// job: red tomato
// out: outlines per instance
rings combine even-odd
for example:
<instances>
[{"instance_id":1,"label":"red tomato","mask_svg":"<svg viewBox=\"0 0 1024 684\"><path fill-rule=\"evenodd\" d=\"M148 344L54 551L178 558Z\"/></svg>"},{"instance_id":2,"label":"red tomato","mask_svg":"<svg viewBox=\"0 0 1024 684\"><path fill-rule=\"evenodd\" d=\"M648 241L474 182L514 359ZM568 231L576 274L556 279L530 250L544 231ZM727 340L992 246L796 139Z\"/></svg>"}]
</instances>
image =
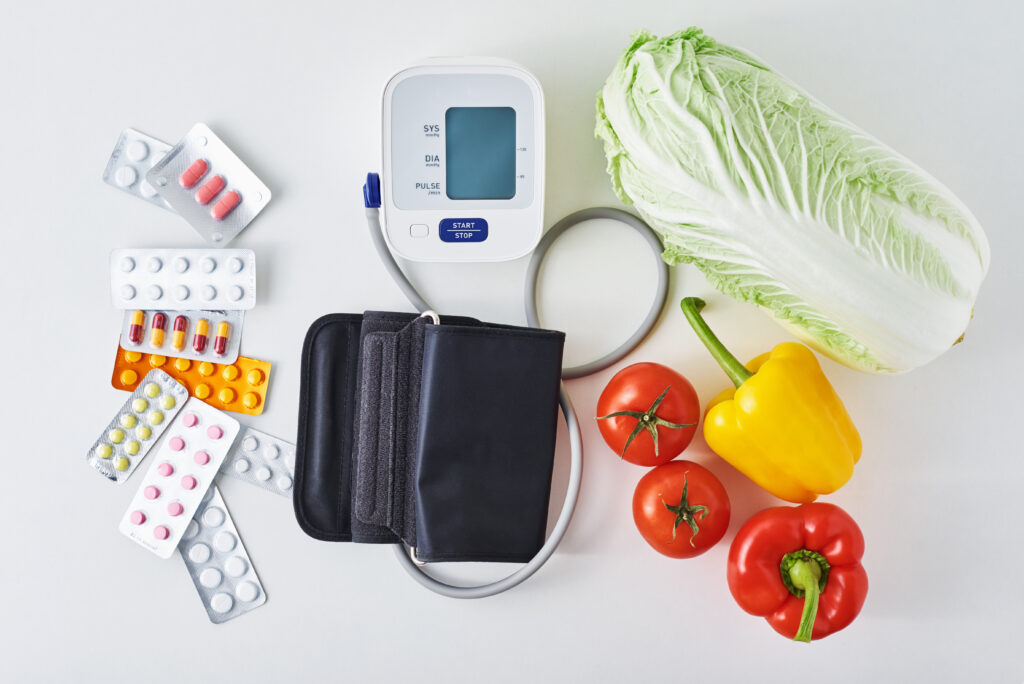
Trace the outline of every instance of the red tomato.
<instances>
[{"instance_id":1,"label":"red tomato","mask_svg":"<svg viewBox=\"0 0 1024 684\"><path fill-rule=\"evenodd\" d=\"M624 459L637 465L654 466L671 461L687 447L695 434L700 414L698 396L689 381L671 368L655 363L638 363L626 367L615 374L602 392L597 404L598 426L607 444Z\"/></svg>"},{"instance_id":2,"label":"red tomato","mask_svg":"<svg viewBox=\"0 0 1024 684\"><path fill-rule=\"evenodd\" d=\"M701 554L721 540L728 527L731 511L730 501L724 487L714 474L701 465L690 461L680 460L661 465L651 470L639 481L633 497L633 514L635 523L642 536L656 551L673 558L690 558Z\"/></svg>"}]
</instances>

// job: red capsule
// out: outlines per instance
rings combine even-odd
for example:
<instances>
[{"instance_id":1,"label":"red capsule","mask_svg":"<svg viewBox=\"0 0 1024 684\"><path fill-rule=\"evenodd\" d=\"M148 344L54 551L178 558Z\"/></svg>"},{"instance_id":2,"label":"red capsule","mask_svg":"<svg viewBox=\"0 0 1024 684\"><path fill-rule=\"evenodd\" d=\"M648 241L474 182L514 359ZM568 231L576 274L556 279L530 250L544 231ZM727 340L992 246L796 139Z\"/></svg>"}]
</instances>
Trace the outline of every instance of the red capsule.
<instances>
[{"instance_id":1,"label":"red capsule","mask_svg":"<svg viewBox=\"0 0 1024 684\"><path fill-rule=\"evenodd\" d=\"M203 353L205 350L208 342L209 322L206 318L202 318L197 321L193 342L193 348L196 353Z\"/></svg>"},{"instance_id":2,"label":"red capsule","mask_svg":"<svg viewBox=\"0 0 1024 684\"><path fill-rule=\"evenodd\" d=\"M203 159L199 159L194 162L183 172L179 178L180 185L185 188L191 188L205 175L208 169L208 163Z\"/></svg>"},{"instance_id":3,"label":"red capsule","mask_svg":"<svg viewBox=\"0 0 1024 684\"><path fill-rule=\"evenodd\" d=\"M226 321L220 321L217 327L214 342L214 352L219 356L225 355L227 347L228 339L230 332L230 324Z\"/></svg>"},{"instance_id":4,"label":"red capsule","mask_svg":"<svg viewBox=\"0 0 1024 684\"><path fill-rule=\"evenodd\" d=\"M150 346L155 349L162 348L164 341L167 322L167 318L165 314L161 312L155 312L151 321L151 329Z\"/></svg>"},{"instance_id":5,"label":"red capsule","mask_svg":"<svg viewBox=\"0 0 1024 684\"><path fill-rule=\"evenodd\" d=\"M176 317L173 325L172 342L172 346L175 350L179 351L183 350L186 343L186 336L188 325L188 320L183 314Z\"/></svg>"},{"instance_id":6,"label":"red capsule","mask_svg":"<svg viewBox=\"0 0 1024 684\"><path fill-rule=\"evenodd\" d=\"M241 198L237 191L228 191L221 199L217 201L211 211L211 216L217 220L221 220L231 212L239 203Z\"/></svg>"},{"instance_id":7,"label":"red capsule","mask_svg":"<svg viewBox=\"0 0 1024 684\"><path fill-rule=\"evenodd\" d=\"M134 345L139 345L142 340L144 330L145 318L145 312L141 310L137 310L132 313L128 334L128 341Z\"/></svg>"},{"instance_id":8,"label":"red capsule","mask_svg":"<svg viewBox=\"0 0 1024 684\"><path fill-rule=\"evenodd\" d=\"M196 193L195 197L197 202L203 205L207 204L218 194L222 191L225 186L225 181L222 176L217 175L212 178L203 185Z\"/></svg>"}]
</instances>

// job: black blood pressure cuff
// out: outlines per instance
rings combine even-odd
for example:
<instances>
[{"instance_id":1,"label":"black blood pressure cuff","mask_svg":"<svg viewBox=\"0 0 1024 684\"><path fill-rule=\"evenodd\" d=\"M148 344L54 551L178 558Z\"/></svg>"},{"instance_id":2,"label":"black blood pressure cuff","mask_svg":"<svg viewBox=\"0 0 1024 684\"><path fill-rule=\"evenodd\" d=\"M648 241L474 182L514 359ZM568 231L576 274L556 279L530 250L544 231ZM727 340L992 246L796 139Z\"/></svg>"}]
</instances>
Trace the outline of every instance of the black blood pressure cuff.
<instances>
[{"instance_id":1,"label":"black blood pressure cuff","mask_svg":"<svg viewBox=\"0 0 1024 684\"><path fill-rule=\"evenodd\" d=\"M562 332L483 323L472 318L442 317L440 325L415 314L368 312L325 316L311 325L303 345L294 498L296 518L305 533L320 540L409 544L420 561L528 561L544 543L556 432L557 404L564 336Z\"/></svg>"}]
</instances>

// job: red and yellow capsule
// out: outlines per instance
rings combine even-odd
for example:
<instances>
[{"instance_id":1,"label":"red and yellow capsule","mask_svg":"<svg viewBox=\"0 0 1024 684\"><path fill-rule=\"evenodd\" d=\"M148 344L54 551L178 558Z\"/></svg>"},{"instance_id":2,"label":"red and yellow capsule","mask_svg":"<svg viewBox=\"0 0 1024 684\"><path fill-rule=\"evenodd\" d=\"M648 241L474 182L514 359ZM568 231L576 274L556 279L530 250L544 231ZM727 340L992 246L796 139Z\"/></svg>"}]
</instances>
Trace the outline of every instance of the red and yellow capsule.
<instances>
[{"instance_id":1,"label":"red and yellow capsule","mask_svg":"<svg viewBox=\"0 0 1024 684\"><path fill-rule=\"evenodd\" d=\"M164 344L166 327L167 323L167 318L165 314L161 312L155 312L151 321L151 327L150 346L155 349L161 348Z\"/></svg>"},{"instance_id":2,"label":"red and yellow capsule","mask_svg":"<svg viewBox=\"0 0 1024 684\"><path fill-rule=\"evenodd\" d=\"M173 349L180 351L184 349L186 342L186 335L188 327L188 319L183 315L179 315L174 320L172 336L172 345Z\"/></svg>"},{"instance_id":3,"label":"red and yellow capsule","mask_svg":"<svg viewBox=\"0 0 1024 684\"><path fill-rule=\"evenodd\" d=\"M128 341L133 345L140 345L143 337L145 321L145 312L141 310L136 310L132 313L128 333Z\"/></svg>"},{"instance_id":4,"label":"red and yellow capsule","mask_svg":"<svg viewBox=\"0 0 1024 684\"><path fill-rule=\"evenodd\" d=\"M209 332L209 321L204 318L200 318L197 322L193 339L193 348L196 353L203 353L205 350L208 342Z\"/></svg>"},{"instance_id":5,"label":"red and yellow capsule","mask_svg":"<svg viewBox=\"0 0 1024 684\"><path fill-rule=\"evenodd\" d=\"M227 348L228 339L230 332L230 324L226 321L221 321L218 324L214 341L214 352L219 356L225 355Z\"/></svg>"}]
</instances>

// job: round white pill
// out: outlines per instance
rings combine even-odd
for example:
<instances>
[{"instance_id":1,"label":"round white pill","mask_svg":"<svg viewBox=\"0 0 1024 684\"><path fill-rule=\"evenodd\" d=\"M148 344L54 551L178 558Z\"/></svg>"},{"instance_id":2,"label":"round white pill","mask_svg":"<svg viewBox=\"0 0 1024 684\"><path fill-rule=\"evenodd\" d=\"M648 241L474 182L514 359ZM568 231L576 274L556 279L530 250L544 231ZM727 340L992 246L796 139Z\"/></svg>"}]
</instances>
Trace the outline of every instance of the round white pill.
<instances>
[{"instance_id":1,"label":"round white pill","mask_svg":"<svg viewBox=\"0 0 1024 684\"><path fill-rule=\"evenodd\" d=\"M282 490L289 490L292 486L293 483L292 478L286 475L284 475L278 478L277 483L278 488Z\"/></svg>"},{"instance_id":2,"label":"round white pill","mask_svg":"<svg viewBox=\"0 0 1024 684\"><path fill-rule=\"evenodd\" d=\"M210 285L203 286L202 293L201 292L202 297L205 301L209 301L213 300L216 296L216 290L214 286Z\"/></svg>"},{"instance_id":3,"label":"round white pill","mask_svg":"<svg viewBox=\"0 0 1024 684\"><path fill-rule=\"evenodd\" d=\"M249 461L245 459L240 458L235 461L234 466L235 471L240 474L246 472L250 469L250 465Z\"/></svg>"},{"instance_id":4,"label":"round white pill","mask_svg":"<svg viewBox=\"0 0 1024 684\"><path fill-rule=\"evenodd\" d=\"M120 294L122 299L126 300L130 300L134 298L136 294L136 291L134 287L126 284L120 288Z\"/></svg>"},{"instance_id":5,"label":"round white pill","mask_svg":"<svg viewBox=\"0 0 1024 684\"><path fill-rule=\"evenodd\" d=\"M212 609L216 612L222 614L230 611L233 606L233 598L228 594L223 592L219 592L211 598L210 604Z\"/></svg>"},{"instance_id":6,"label":"round white pill","mask_svg":"<svg viewBox=\"0 0 1024 684\"><path fill-rule=\"evenodd\" d=\"M199 581L201 585L207 588L214 588L221 584L223 577L221 572L215 568L206 568L199 574Z\"/></svg>"},{"instance_id":7,"label":"round white pill","mask_svg":"<svg viewBox=\"0 0 1024 684\"><path fill-rule=\"evenodd\" d=\"M244 263L242 259L238 257L232 257L228 262L229 270L233 273L238 273L244 268Z\"/></svg>"},{"instance_id":8,"label":"round white pill","mask_svg":"<svg viewBox=\"0 0 1024 684\"><path fill-rule=\"evenodd\" d=\"M194 538L198 534L199 530L199 525L192 519L187 527L185 532L182 538L186 540Z\"/></svg>"},{"instance_id":9,"label":"round white pill","mask_svg":"<svg viewBox=\"0 0 1024 684\"><path fill-rule=\"evenodd\" d=\"M278 446L273 444L269 444L271 445L266 446L263 452L264 456L269 460L276 460L280 455L280 450Z\"/></svg>"},{"instance_id":10,"label":"round white pill","mask_svg":"<svg viewBox=\"0 0 1024 684\"><path fill-rule=\"evenodd\" d=\"M157 193L156 189L150 184L144 180L140 182L139 189L139 193L144 197L148 199L154 197Z\"/></svg>"},{"instance_id":11,"label":"round white pill","mask_svg":"<svg viewBox=\"0 0 1024 684\"><path fill-rule=\"evenodd\" d=\"M147 144L141 140L137 140L130 144L127 149L126 152L127 157L133 161L137 162L141 161L147 157L149 153L149 149Z\"/></svg>"},{"instance_id":12,"label":"round white pill","mask_svg":"<svg viewBox=\"0 0 1024 684\"><path fill-rule=\"evenodd\" d=\"M235 555L224 563L224 568L226 573L232 577L240 577L246 573L248 569L248 563L243 557Z\"/></svg>"},{"instance_id":13,"label":"round white pill","mask_svg":"<svg viewBox=\"0 0 1024 684\"><path fill-rule=\"evenodd\" d=\"M227 552L232 550L236 547L237 539L234 534L228 531L223 531L214 536L213 544L216 549L221 552Z\"/></svg>"},{"instance_id":14,"label":"round white pill","mask_svg":"<svg viewBox=\"0 0 1024 684\"><path fill-rule=\"evenodd\" d=\"M259 444L258 439L250 435L245 438L242 443L243 448L247 451L254 451L258 448Z\"/></svg>"},{"instance_id":15,"label":"round white pill","mask_svg":"<svg viewBox=\"0 0 1024 684\"><path fill-rule=\"evenodd\" d=\"M207 508L202 517L203 523L211 527L217 527L223 524L225 517L224 509L215 506Z\"/></svg>"},{"instance_id":16,"label":"round white pill","mask_svg":"<svg viewBox=\"0 0 1024 684\"><path fill-rule=\"evenodd\" d=\"M147 267L149 271L154 273L158 272L162 269L163 265L162 260L158 257L151 257L147 263Z\"/></svg>"},{"instance_id":17,"label":"round white pill","mask_svg":"<svg viewBox=\"0 0 1024 684\"><path fill-rule=\"evenodd\" d=\"M239 301L243 298L244 292L243 288L236 285L231 288L229 292L229 296L232 301Z\"/></svg>"},{"instance_id":18,"label":"round white pill","mask_svg":"<svg viewBox=\"0 0 1024 684\"><path fill-rule=\"evenodd\" d=\"M270 479L271 475L270 469L265 466L262 466L256 470L255 475L257 479L264 482Z\"/></svg>"},{"instance_id":19,"label":"round white pill","mask_svg":"<svg viewBox=\"0 0 1024 684\"><path fill-rule=\"evenodd\" d=\"M158 285L153 284L149 287L147 292L150 299L157 300L161 299L163 294L162 288Z\"/></svg>"},{"instance_id":20,"label":"round white pill","mask_svg":"<svg viewBox=\"0 0 1024 684\"><path fill-rule=\"evenodd\" d=\"M135 183L138 177L138 175L134 168L126 166L119 168L114 175L115 182L121 187L129 187Z\"/></svg>"},{"instance_id":21,"label":"round white pill","mask_svg":"<svg viewBox=\"0 0 1024 684\"><path fill-rule=\"evenodd\" d=\"M199 542L191 546L188 552L189 558L193 563L203 563L209 560L211 556L211 549L207 544Z\"/></svg>"},{"instance_id":22,"label":"round white pill","mask_svg":"<svg viewBox=\"0 0 1024 684\"><path fill-rule=\"evenodd\" d=\"M190 295L190 292L188 287L184 285L180 285L176 288L175 293L176 299L179 301L184 301L188 299Z\"/></svg>"},{"instance_id":23,"label":"round white pill","mask_svg":"<svg viewBox=\"0 0 1024 684\"><path fill-rule=\"evenodd\" d=\"M201 260L200 265L202 270L206 273L210 273L214 271L216 267L216 261L211 257L206 257Z\"/></svg>"},{"instance_id":24,"label":"round white pill","mask_svg":"<svg viewBox=\"0 0 1024 684\"><path fill-rule=\"evenodd\" d=\"M120 263L120 267L123 272L131 272L135 267L135 260L131 257L126 256L121 259Z\"/></svg>"},{"instance_id":25,"label":"round white pill","mask_svg":"<svg viewBox=\"0 0 1024 684\"><path fill-rule=\"evenodd\" d=\"M241 601L250 602L256 599L259 595L259 590L256 584L250 581L243 581L235 588L235 594Z\"/></svg>"},{"instance_id":26,"label":"round white pill","mask_svg":"<svg viewBox=\"0 0 1024 684\"><path fill-rule=\"evenodd\" d=\"M175 261L174 267L177 272L182 273L186 272L190 266L188 259L184 257L178 257Z\"/></svg>"}]
</instances>

